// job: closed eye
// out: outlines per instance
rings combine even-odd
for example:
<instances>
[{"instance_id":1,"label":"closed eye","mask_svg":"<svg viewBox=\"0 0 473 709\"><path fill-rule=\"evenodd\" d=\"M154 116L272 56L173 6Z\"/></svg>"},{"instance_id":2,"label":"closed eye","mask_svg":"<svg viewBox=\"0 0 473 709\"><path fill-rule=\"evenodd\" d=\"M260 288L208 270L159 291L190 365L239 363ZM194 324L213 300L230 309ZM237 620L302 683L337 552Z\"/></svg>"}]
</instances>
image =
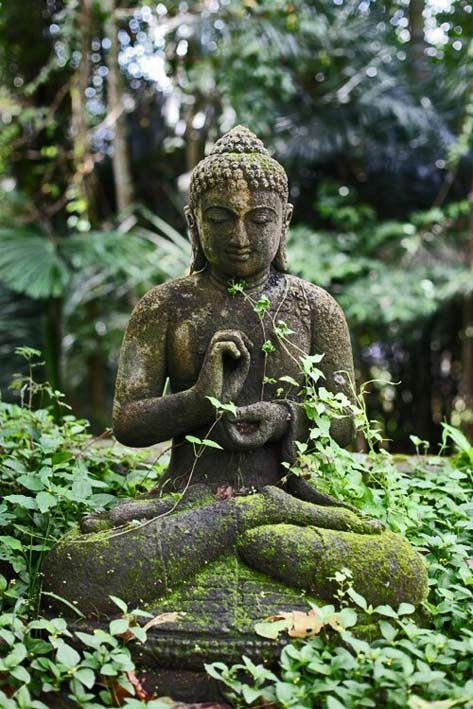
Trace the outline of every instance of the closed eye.
<instances>
[{"instance_id":1,"label":"closed eye","mask_svg":"<svg viewBox=\"0 0 473 709\"><path fill-rule=\"evenodd\" d=\"M232 220L233 216L232 212L228 210L223 208L214 207L208 209L205 214L208 220L214 223L222 223L227 222Z\"/></svg>"},{"instance_id":2,"label":"closed eye","mask_svg":"<svg viewBox=\"0 0 473 709\"><path fill-rule=\"evenodd\" d=\"M263 208L264 209L256 209L252 211L250 217L252 222L259 224L263 224L268 223L274 221L276 217L275 213L271 210Z\"/></svg>"}]
</instances>

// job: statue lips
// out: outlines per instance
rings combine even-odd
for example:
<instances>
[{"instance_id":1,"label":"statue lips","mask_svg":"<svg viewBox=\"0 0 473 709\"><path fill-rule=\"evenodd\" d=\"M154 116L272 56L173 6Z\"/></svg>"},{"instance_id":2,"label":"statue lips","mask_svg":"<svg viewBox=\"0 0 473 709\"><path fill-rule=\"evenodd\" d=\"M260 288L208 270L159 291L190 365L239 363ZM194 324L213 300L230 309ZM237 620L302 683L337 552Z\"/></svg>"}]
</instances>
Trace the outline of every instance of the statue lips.
<instances>
[{"instance_id":1,"label":"statue lips","mask_svg":"<svg viewBox=\"0 0 473 709\"><path fill-rule=\"evenodd\" d=\"M230 248L226 250L227 255L234 261L245 261L249 259L251 255L251 249L246 248L238 249Z\"/></svg>"}]
</instances>

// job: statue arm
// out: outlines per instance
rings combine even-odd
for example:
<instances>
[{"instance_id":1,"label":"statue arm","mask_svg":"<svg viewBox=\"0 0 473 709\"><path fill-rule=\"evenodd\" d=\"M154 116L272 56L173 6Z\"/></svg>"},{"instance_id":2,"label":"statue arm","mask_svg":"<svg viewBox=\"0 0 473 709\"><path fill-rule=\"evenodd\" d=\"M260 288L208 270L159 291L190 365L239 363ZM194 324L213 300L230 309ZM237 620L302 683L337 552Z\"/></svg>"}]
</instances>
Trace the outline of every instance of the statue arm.
<instances>
[{"instance_id":1,"label":"statue arm","mask_svg":"<svg viewBox=\"0 0 473 709\"><path fill-rule=\"evenodd\" d=\"M312 337L310 354L324 354L323 358L317 366L325 375L320 384L333 393L341 392L352 402L354 397L353 389L354 373L351 344L348 328L343 312L338 304L327 292L313 285L307 295L312 304ZM306 442L309 435L310 423L306 416L303 403L288 401L283 402L289 411L287 431L282 442L282 459L292 463L297 459L296 441ZM342 447L349 445L353 436L353 423L352 416L348 415L342 418L333 420L330 429L331 436Z\"/></svg>"},{"instance_id":2,"label":"statue arm","mask_svg":"<svg viewBox=\"0 0 473 709\"><path fill-rule=\"evenodd\" d=\"M167 324L169 313L158 287L145 295L135 308L131 316L123 342L120 355L113 410L113 429L118 440L125 445L137 447L148 446L167 440L176 435L185 433L211 420L213 415L213 410L209 402L192 387L188 390L162 397L167 372L166 357Z\"/></svg>"},{"instance_id":3,"label":"statue arm","mask_svg":"<svg viewBox=\"0 0 473 709\"><path fill-rule=\"evenodd\" d=\"M335 394L339 392L343 393L351 403L355 399L354 387L355 379L352 350L348 327L342 309L330 295L321 289L320 294L316 300L316 306L314 314L312 352L325 355L318 367L323 373L325 378L321 383L326 389ZM331 435L340 446L345 447L352 441L354 431L353 418L350 414L342 418L333 420L331 427Z\"/></svg>"}]
</instances>

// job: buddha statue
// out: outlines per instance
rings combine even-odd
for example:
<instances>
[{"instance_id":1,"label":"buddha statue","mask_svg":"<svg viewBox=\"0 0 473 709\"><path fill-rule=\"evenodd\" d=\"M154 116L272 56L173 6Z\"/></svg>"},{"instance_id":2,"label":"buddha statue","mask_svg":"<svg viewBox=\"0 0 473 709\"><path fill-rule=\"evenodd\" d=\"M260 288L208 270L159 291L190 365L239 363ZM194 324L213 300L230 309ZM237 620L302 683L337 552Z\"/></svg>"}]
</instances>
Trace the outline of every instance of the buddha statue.
<instances>
[{"instance_id":1,"label":"buddha statue","mask_svg":"<svg viewBox=\"0 0 473 709\"><path fill-rule=\"evenodd\" d=\"M120 503L109 512L85 517L81 531L62 540L46 559L44 588L76 605L90 619L103 619L118 613L109 596L119 596L131 606L142 605L157 613L168 610L183 614L173 626L161 626L150 641L157 664L195 671L210 659L237 660L242 652L258 658L270 651L271 642L255 638L253 622L283 610L308 609L308 601L331 601L336 591L334 574L343 568L352 570L354 587L372 603L422 602L427 588L424 563L405 540L289 473L288 466L296 460L297 443L307 440L309 425L300 396L304 382L300 357L320 354L325 389L351 399L354 375L349 332L341 309L326 291L287 273L286 236L292 213L286 173L248 129L238 126L222 137L192 172L187 220L194 254L190 275L152 288L132 312L121 350L113 413L114 436L126 446L142 447L173 439L169 466L158 487L142 499ZM331 434L342 447L350 444L353 424L348 414L332 421ZM288 337L276 338L270 324L282 324Z\"/></svg>"}]
</instances>

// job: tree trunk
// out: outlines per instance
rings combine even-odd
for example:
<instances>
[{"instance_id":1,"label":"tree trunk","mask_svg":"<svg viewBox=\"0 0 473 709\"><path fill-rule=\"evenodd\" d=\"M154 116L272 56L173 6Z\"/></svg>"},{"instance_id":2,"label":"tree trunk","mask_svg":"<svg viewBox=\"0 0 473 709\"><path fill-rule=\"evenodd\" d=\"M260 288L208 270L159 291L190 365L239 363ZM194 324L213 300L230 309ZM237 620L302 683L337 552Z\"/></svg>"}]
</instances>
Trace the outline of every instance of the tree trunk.
<instances>
[{"instance_id":1,"label":"tree trunk","mask_svg":"<svg viewBox=\"0 0 473 709\"><path fill-rule=\"evenodd\" d=\"M432 390L432 370L431 335L434 322L432 317L426 321L419 336L418 342L413 350L415 353L415 388L413 392L414 398L413 404L416 429L414 433L424 440L432 441L434 436L434 430L432 404L433 391Z\"/></svg>"},{"instance_id":2,"label":"tree trunk","mask_svg":"<svg viewBox=\"0 0 473 709\"><path fill-rule=\"evenodd\" d=\"M465 408L462 414L462 430L473 444L473 291L464 296L463 300L462 321L461 377L460 380L459 393L465 404ZM468 236L464 254L465 266L471 269L473 265L473 189L469 193L469 198L472 208L468 222Z\"/></svg>"},{"instance_id":3,"label":"tree trunk","mask_svg":"<svg viewBox=\"0 0 473 709\"><path fill-rule=\"evenodd\" d=\"M80 0L77 19L78 28L80 33L79 48L81 58L79 66L72 81L71 92L73 150L75 169L74 182L78 185L82 198L85 202L86 206L84 214L90 221L94 210L94 178L93 174L94 164L90 149L90 145L87 121L87 106L85 93L89 83L90 70L89 65L89 54L91 39L92 17L92 0Z\"/></svg>"},{"instance_id":4,"label":"tree trunk","mask_svg":"<svg viewBox=\"0 0 473 709\"><path fill-rule=\"evenodd\" d=\"M133 190L126 136L126 123L125 119L123 89L118 60L119 52L115 10L115 0L105 0L103 4L108 14L105 24L105 34L110 43L107 60L108 75L107 80L107 112L114 127L114 131L112 159L117 208L120 213L131 205L133 197Z\"/></svg>"},{"instance_id":5,"label":"tree trunk","mask_svg":"<svg viewBox=\"0 0 473 709\"><path fill-rule=\"evenodd\" d=\"M204 151L205 146L201 136L197 130L193 126L193 122L198 110L198 102L194 101L189 107L187 111L186 120L185 140L186 146L186 168L188 172L192 171L199 161L204 158L205 150Z\"/></svg>"},{"instance_id":6,"label":"tree trunk","mask_svg":"<svg viewBox=\"0 0 473 709\"><path fill-rule=\"evenodd\" d=\"M423 12L425 5L425 0L410 0L408 14L410 38L410 47L411 65L414 77L421 84L425 81L428 75L428 70L425 52L426 45L424 31L424 19Z\"/></svg>"},{"instance_id":7,"label":"tree trunk","mask_svg":"<svg viewBox=\"0 0 473 709\"><path fill-rule=\"evenodd\" d=\"M81 60L73 80L71 88L73 147L75 169L74 182L79 188L81 197L85 202L85 207L82 213L83 218L87 218L91 225L95 227L96 215L96 190L97 186L94 173L94 161L91 151L87 119L88 111L85 91L89 85L90 75L89 53L91 44L93 23L93 0L79 0L77 19L77 25L79 36L79 50L81 54ZM105 390L103 370L103 360L98 336L94 331L95 349L93 353L87 360L87 381L88 397L92 410L91 417L98 420L103 416L105 396ZM97 303L93 301L86 305L86 315L87 321L92 328L97 319Z\"/></svg>"}]
</instances>

